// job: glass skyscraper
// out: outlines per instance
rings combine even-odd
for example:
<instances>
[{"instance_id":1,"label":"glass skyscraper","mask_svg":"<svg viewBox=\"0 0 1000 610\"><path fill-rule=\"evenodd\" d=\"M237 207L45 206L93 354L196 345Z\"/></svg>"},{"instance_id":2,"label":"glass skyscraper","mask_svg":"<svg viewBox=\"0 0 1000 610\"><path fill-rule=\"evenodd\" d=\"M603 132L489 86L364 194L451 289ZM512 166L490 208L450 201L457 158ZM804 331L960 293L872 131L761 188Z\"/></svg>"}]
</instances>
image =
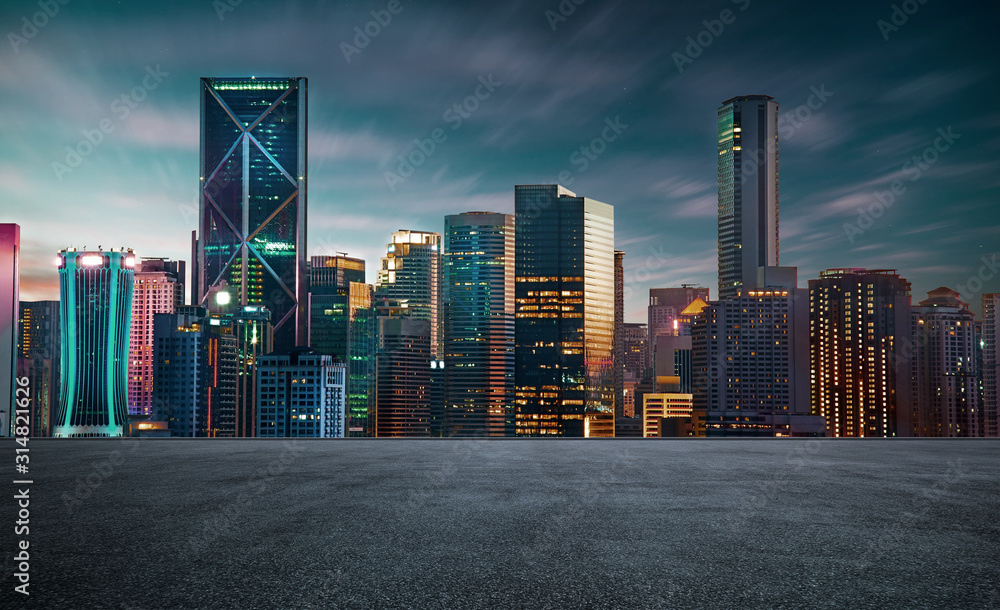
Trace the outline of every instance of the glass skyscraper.
<instances>
[{"instance_id":1,"label":"glass skyscraper","mask_svg":"<svg viewBox=\"0 0 1000 610\"><path fill-rule=\"evenodd\" d=\"M57 437L123 436L128 434L127 374L135 259L133 251L79 251L72 248L59 252L61 344L61 377L59 406L53 421L52 436Z\"/></svg>"},{"instance_id":2,"label":"glass skyscraper","mask_svg":"<svg viewBox=\"0 0 1000 610\"><path fill-rule=\"evenodd\" d=\"M445 303L445 386L444 435L449 436L498 436L513 435L514 314L514 258L515 238L514 219L512 215L484 212L470 212L445 217L444 297Z\"/></svg>"},{"instance_id":3,"label":"glass skyscraper","mask_svg":"<svg viewBox=\"0 0 1000 610\"><path fill-rule=\"evenodd\" d=\"M194 305L202 305L225 283L231 301L238 306L263 305L271 312L276 350L307 343L306 279L307 78L259 78L203 78L201 104L201 199L195 282Z\"/></svg>"},{"instance_id":4,"label":"glass skyscraper","mask_svg":"<svg viewBox=\"0 0 1000 610\"><path fill-rule=\"evenodd\" d=\"M381 259L376 288L376 298L397 301L408 310L408 315L415 319L429 321L431 341L431 355L439 360L442 356L441 301L440 276L441 272L441 233L400 230L393 233L391 243L387 244L387 255Z\"/></svg>"},{"instance_id":5,"label":"glass skyscraper","mask_svg":"<svg viewBox=\"0 0 1000 610\"><path fill-rule=\"evenodd\" d=\"M718 111L718 250L719 300L735 297L742 291L756 289L758 267L778 266L778 103L766 95L738 96L724 101Z\"/></svg>"},{"instance_id":6,"label":"glass skyscraper","mask_svg":"<svg viewBox=\"0 0 1000 610\"><path fill-rule=\"evenodd\" d=\"M516 243L515 284L515 412L516 434L520 436L614 436L613 330L614 324L614 211L613 206L576 195L559 185L515 186Z\"/></svg>"}]
</instances>

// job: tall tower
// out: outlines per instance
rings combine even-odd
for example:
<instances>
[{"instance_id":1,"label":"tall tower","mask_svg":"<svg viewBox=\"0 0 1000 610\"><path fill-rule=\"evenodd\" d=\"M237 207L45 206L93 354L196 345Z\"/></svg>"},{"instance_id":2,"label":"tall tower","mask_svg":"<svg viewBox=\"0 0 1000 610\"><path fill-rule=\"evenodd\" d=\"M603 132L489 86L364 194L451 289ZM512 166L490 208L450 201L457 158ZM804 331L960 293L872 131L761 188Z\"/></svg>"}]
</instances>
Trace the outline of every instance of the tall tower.
<instances>
[{"instance_id":1,"label":"tall tower","mask_svg":"<svg viewBox=\"0 0 1000 610\"><path fill-rule=\"evenodd\" d=\"M611 205L576 195L559 185L515 185L516 242L515 275L515 386L516 434L520 436L614 436L613 332L614 328L614 209Z\"/></svg>"},{"instance_id":2,"label":"tall tower","mask_svg":"<svg viewBox=\"0 0 1000 610\"><path fill-rule=\"evenodd\" d=\"M15 368L17 360L17 349L16 345L19 310L19 249L20 229L17 224L0 224L0 437L11 436L13 429L13 405L17 404L15 397Z\"/></svg>"},{"instance_id":3,"label":"tall tower","mask_svg":"<svg viewBox=\"0 0 1000 610\"><path fill-rule=\"evenodd\" d=\"M61 381L59 405L53 423L52 436L57 437L123 436L128 434L127 374L135 259L132 250L110 251L81 251L72 248L59 252L61 341Z\"/></svg>"},{"instance_id":4,"label":"tall tower","mask_svg":"<svg viewBox=\"0 0 1000 610\"><path fill-rule=\"evenodd\" d=\"M444 293L445 387L444 432L445 436L505 436L514 432L507 424L513 420L514 332L514 256L515 238L514 219L512 215L484 212L469 212L445 217Z\"/></svg>"},{"instance_id":5,"label":"tall tower","mask_svg":"<svg viewBox=\"0 0 1000 610\"><path fill-rule=\"evenodd\" d=\"M31 419L31 437L50 437L51 422L59 400L60 358L60 346L59 301L38 301L36 302L22 302L20 307L18 376L28 376L31 389L30 399Z\"/></svg>"},{"instance_id":6,"label":"tall tower","mask_svg":"<svg viewBox=\"0 0 1000 610\"><path fill-rule=\"evenodd\" d=\"M810 305L810 327L811 403L813 414L826 417L828 437L872 437L913 436L912 407L911 362L918 352L913 345L910 292L910 284L893 270L873 270L849 268L821 271L820 278L809 281Z\"/></svg>"},{"instance_id":7,"label":"tall tower","mask_svg":"<svg viewBox=\"0 0 1000 610\"><path fill-rule=\"evenodd\" d=\"M149 258L136 263L134 281L131 336L130 340L128 382L129 414L152 415L154 376L154 315L160 313L172 313L183 304L184 294L185 263L181 261L170 261L160 258Z\"/></svg>"},{"instance_id":8,"label":"tall tower","mask_svg":"<svg viewBox=\"0 0 1000 610\"><path fill-rule=\"evenodd\" d=\"M410 318L425 320L430 324L431 342L431 356L440 360L443 356L441 317L442 312L440 279L441 269L441 233L400 230L393 233L391 243L387 244L387 254L381 260L376 289L376 298L397 300L408 309Z\"/></svg>"},{"instance_id":9,"label":"tall tower","mask_svg":"<svg viewBox=\"0 0 1000 610\"><path fill-rule=\"evenodd\" d=\"M1000 417L998 407L1000 395L998 380L1000 380L1000 293L990 293L982 295L982 308L983 314L981 346L983 353L983 402L980 429L983 436L990 437L1000 437Z\"/></svg>"},{"instance_id":10,"label":"tall tower","mask_svg":"<svg viewBox=\"0 0 1000 610\"><path fill-rule=\"evenodd\" d=\"M286 350L307 342L306 277L307 78L244 78L202 78L200 171L201 183L199 234L193 275L196 285L194 305L205 305L212 291L227 282L235 306L262 305L271 311L276 349Z\"/></svg>"},{"instance_id":11,"label":"tall tower","mask_svg":"<svg viewBox=\"0 0 1000 610\"><path fill-rule=\"evenodd\" d=\"M614 250L614 325L613 338L614 354L613 358L614 366L614 404L616 418L624 417L624 397L625 354L624 317L624 260L625 252L618 250Z\"/></svg>"},{"instance_id":12,"label":"tall tower","mask_svg":"<svg viewBox=\"0 0 1000 610\"><path fill-rule=\"evenodd\" d=\"M766 94L734 97L723 102L718 111L718 248L719 300L735 297L741 290L756 289L757 267L778 266L778 103Z\"/></svg>"}]
</instances>

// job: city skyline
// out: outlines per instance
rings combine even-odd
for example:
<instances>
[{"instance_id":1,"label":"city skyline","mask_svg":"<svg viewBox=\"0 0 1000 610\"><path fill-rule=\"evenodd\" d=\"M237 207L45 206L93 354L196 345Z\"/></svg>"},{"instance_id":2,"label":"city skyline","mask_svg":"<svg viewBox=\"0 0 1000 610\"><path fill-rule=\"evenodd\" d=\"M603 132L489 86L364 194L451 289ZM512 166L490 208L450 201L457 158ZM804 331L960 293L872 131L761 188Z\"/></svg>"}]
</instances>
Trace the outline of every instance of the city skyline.
<instances>
[{"instance_id":1,"label":"city skyline","mask_svg":"<svg viewBox=\"0 0 1000 610\"><path fill-rule=\"evenodd\" d=\"M482 17L464 9L402 4L402 10L348 62L341 51L382 7L364 3L345 10L297 5L285 11L242 4L220 14L204 3L182 6L166 20L138 6L109 16L68 5L24 44L10 46L0 76L13 144L0 158L0 176L16 206L5 207L1 221L21 224L23 301L57 298L53 253L71 244L132 244L135 232L150 234L135 254L190 261L188 237L197 224L198 78L214 75L301 75L310 76L310 226L307 256L344 252L367 261L370 283L387 233L399 228L442 232L443 216L473 210L512 213L511 184L555 183L617 205L616 248L625 251L626 322L643 320L647 288L693 283L716 286L715 107L733 95L768 94L779 103L782 265L797 266L802 281L832 267L896 268L919 295L943 285L958 290L978 315L980 294L997 290L994 279L991 205L1000 186L996 180L999 114L982 104L997 88L985 35L957 45L960 12L925 4L896 30L882 31L876 22L890 18L891 8L847 6L833 16L798 7L801 26L770 42L767 23L786 6L740 2L713 8L580 5L562 20L547 16L545 6L491 6L487 26L462 27ZM244 35L275 42L292 30L328 53L308 58L287 45L246 45ZM876 191L895 202L879 218L859 219L856 207L874 205ZM68 167L66 145L86 151L90 145L76 167ZM182 19L192 38L164 37ZM404 178L398 156L422 161ZM815 27L839 28L830 41L817 40ZM435 46L435 19L453 24ZM728 63L735 48L748 55L738 67ZM22 21L7 7L8 23ZM897 179L906 192L891 193Z\"/></svg>"}]
</instances>

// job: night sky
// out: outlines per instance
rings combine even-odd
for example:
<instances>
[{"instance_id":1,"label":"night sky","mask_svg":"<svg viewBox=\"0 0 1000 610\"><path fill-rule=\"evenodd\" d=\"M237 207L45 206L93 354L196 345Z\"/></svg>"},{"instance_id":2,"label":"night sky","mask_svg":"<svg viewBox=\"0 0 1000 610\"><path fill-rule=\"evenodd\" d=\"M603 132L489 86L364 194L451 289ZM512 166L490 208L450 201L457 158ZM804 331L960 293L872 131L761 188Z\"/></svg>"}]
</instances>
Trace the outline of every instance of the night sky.
<instances>
[{"instance_id":1,"label":"night sky","mask_svg":"<svg viewBox=\"0 0 1000 610\"><path fill-rule=\"evenodd\" d=\"M443 215L475 210L513 212L513 185L555 182L562 171L569 190L616 206L616 247L626 251L627 321L645 321L646 289L692 283L707 285L716 297L716 111L722 100L745 94L770 94L780 103L780 263L799 267L800 286L827 267L894 268L912 282L915 302L942 284L959 290L978 312L981 292L1000 292L1000 119L996 11L984 3L931 0L900 3L880 2L795 3L748 0L689 3L582 1L504 2L456 4L426 1L255 3L248 0L148 3L71 0L66 4L24 1L2 3L0 54L0 221L22 225L22 300L58 299L55 253L66 246L134 247L138 255L190 260L190 232L197 227L199 76L305 76L309 78L309 255L343 252L366 259L370 282L393 229L443 230ZM448 136L410 176L389 186L386 175L438 127ZM877 219L857 218L897 181L904 190ZM606 134L609 121L619 126L614 141L598 141L588 159L579 149ZM371 10L389 22L356 43L357 31L374 19ZM81 143L103 123L111 128L91 151ZM478 90L481 96L463 116L452 109ZM67 145L91 154L67 160Z\"/></svg>"}]
</instances>

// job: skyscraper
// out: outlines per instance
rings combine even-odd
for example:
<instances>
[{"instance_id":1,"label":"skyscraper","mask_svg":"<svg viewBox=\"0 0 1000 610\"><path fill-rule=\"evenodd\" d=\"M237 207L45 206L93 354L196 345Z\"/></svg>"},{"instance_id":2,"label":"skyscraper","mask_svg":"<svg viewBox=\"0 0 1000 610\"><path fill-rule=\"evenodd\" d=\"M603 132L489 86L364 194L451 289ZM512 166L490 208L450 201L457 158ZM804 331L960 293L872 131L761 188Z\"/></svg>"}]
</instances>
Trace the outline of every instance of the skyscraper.
<instances>
[{"instance_id":1,"label":"skyscraper","mask_svg":"<svg viewBox=\"0 0 1000 610\"><path fill-rule=\"evenodd\" d=\"M430 394L432 351L430 321L403 315L379 315L379 342L376 366L376 414L375 429L377 437L430 437L431 415Z\"/></svg>"},{"instance_id":2,"label":"skyscraper","mask_svg":"<svg viewBox=\"0 0 1000 610\"><path fill-rule=\"evenodd\" d=\"M438 359L443 358L441 315L442 311L441 290L441 233L400 230L392 234L391 243L387 244L387 255L381 259L376 288L376 298L398 301L407 307L412 318L429 321L432 340L432 354Z\"/></svg>"},{"instance_id":3,"label":"skyscraper","mask_svg":"<svg viewBox=\"0 0 1000 610\"><path fill-rule=\"evenodd\" d=\"M374 436L375 406L375 360L377 345L377 315L373 300L373 287L365 282L365 260L339 256L315 256L311 258L309 302L310 322L309 330L310 346L320 353L329 355L346 364L347 436Z\"/></svg>"},{"instance_id":4,"label":"skyscraper","mask_svg":"<svg viewBox=\"0 0 1000 610\"><path fill-rule=\"evenodd\" d=\"M893 270L849 269L828 269L821 273L820 278L809 281L810 305L810 358L812 382L811 399L813 413L826 417L827 437L876 437L913 436L912 409L911 360L917 355L912 336L910 284Z\"/></svg>"},{"instance_id":5,"label":"skyscraper","mask_svg":"<svg viewBox=\"0 0 1000 610\"><path fill-rule=\"evenodd\" d=\"M515 305L515 386L516 434L520 436L614 436L613 358L614 308L614 207L577 195L558 185L515 185L516 242Z\"/></svg>"},{"instance_id":6,"label":"skyscraper","mask_svg":"<svg viewBox=\"0 0 1000 610\"><path fill-rule=\"evenodd\" d=\"M235 425L234 436L239 437L253 437L256 432L257 399L256 384L258 369L258 363L261 357L271 352L273 344L273 331L270 312L263 306L245 306L232 315L232 333L236 341L236 373L237 377Z\"/></svg>"},{"instance_id":7,"label":"skyscraper","mask_svg":"<svg viewBox=\"0 0 1000 610\"><path fill-rule=\"evenodd\" d=\"M155 372L153 330L154 315L160 313L171 313L184 303L185 262L181 261L170 261L160 258L148 258L136 263L134 280L128 378L129 414L151 416Z\"/></svg>"},{"instance_id":8,"label":"skyscraper","mask_svg":"<svg viewBox=\"0 0 1000 610\"><path fill-rule=\"evenodd\" d=\"M259 362L257 386L259 411L257 437L283 437L344 438L346 429L345 394L345 364L309 348L299 347L284 353L275 352L262 357Z\"/></svg>"},{"instance_id":9,"label":"skyscraper","mask_svg":"<svg viewBox=\"0 0 1000 610\"><path fill-rule=\"evenodd\" d=\"M60 346L59 301L38 301L36 302L21 302L20 307L18 375L28 377L30 390L31 435L35 437L45 437L51 435L51 424L59 399L60 363Z\"/></svg>"},{"instance_id":10,"label":"skyscraper","mask_svg":"<svg viewBox=\"0 0 1000 610\"><path fill-rule=\"evenodd\" d=\"M614 369L614 406L616 418L624 417L624 408L625 404L624 395L625 360L624 305L624 267L623 269L625 251L614 250L614 284L615 288L614 301L614 324L613 339L614 353L613 357Z\"/></svg>"},{"instance_id":11,"label":"skyscraper","mask_svg":"<svg viewBox=\"0 0 1000 610\"><path fill-rule=\"evenodd\" d=\"M13 429L13 407L15 403L15 369L17 361L17 349L16 345L19 308L19 263L20 229L17 224L0 224L0 437L11 436Z\"/></svg>"},{"instance_id":12,"label":"skyscraper","mask_svg":"<svg viewBox=\"0 0 1000 610\"><path fill-rule=\"evenodd\" d=\"M718 183L719 191L718 244L719 300L735 297L742 290L756 289L757 268L778 265L778 103L766 95L737 96L723 102L718 111Z\"/></svg>"},{"instance_id":13,"label":"skyscraper","mask_svg":"<svg viewBox=\"0 0 1000 610\"><path fill-rule=\"evenodd\" d=\"M59 405L52 426L52 436L59 437L122 436L128 434L127 374L135 259L132 250L108 251L81 251L71 248L59 252L61 342L61 376Z\"/></svg>"},{"instance_id":14,"label":"skyscraper","mask_svg":"<svg viewBox=\"0 0 1000 610\"><path fill-rule=\"evenodd\" d=\"M915 355L913 359L912 376L914 383L913 407L914 435L922 437L980 437L980 424L976 335L973 315L956 291L942 287L928 293L928 298L912 308Z\"/></svg>"},{"instance_id":15,"label":"skyscraper","mask_svg":"<svg viewBox=\"0 0 1000 610\"><path fill-rule=\"evenodd\" d=\"M1000 293L991 293L982 295L982 309L983 313L982 330L983 368L983 398L982 419L980 428L984 437L1000 437L1000 424L998 407L1000 371Z\"/></svg>"},{"instance_id":16,"label":"skyscraper","mask_svg":"<svg viewBox=\"0 0 1000 610\"><path fill-rule=\"evenodd\" d=\"M705 413L706 436L823 436L823 421L810 416L809 393L809 314L806 290L797 288L797 270L793 268L767 267L758 269L759 277L752 283L759 287L752 290L741 289L737 296L709 303L696 317L691 339L693 370L694 410ZM677 358L677 347L682 353L684 346L664 347L667 359Z\"/></svg>"},{"instance_id":17,"label":"skyscraper","mask_svg":"<svg viewBox=\"0 0 1000 610\"><path fill-rule=\"evenodd\" d=\"M446 314L444 324L445 351L444 436L512 436L513 408L514 342L514 256L515 238L514 219L512 215L484 212L471 212L445 216L444 297Z\"/></svg>"},{"instance_id":18,"label":"skyscraper","mask_svg":"<svg viewBox=\"0 0 1000 610\"><path fill-rule=\"evenodd\" d=\"M285 350L307 342L306 277L307 78L249 78L203 78L201 102L201 197L197 259L193 265L196 287L195 305L206 305L214 288L227 281L235 306L263 305L271 312L276 348Z\"/></svg>"}]
</instances>

